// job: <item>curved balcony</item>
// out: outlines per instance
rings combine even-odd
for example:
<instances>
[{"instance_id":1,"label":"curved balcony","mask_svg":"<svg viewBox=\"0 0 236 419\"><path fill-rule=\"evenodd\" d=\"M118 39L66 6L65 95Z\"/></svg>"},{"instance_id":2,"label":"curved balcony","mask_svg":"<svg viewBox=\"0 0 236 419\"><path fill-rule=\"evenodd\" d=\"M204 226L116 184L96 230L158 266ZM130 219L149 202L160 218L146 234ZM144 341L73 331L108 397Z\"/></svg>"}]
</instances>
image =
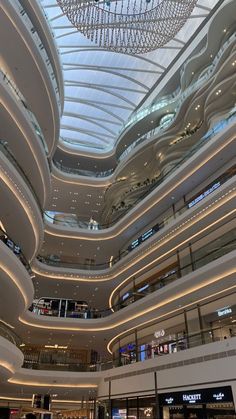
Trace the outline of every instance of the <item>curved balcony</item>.
<instances>
[{"instance_id":1,"label":"curved balcony","mask_svg":"<svg viewBox=\"0 0 236 419\"><path fill-rule=\"evenodd\" d=\"M22 344L22 339L15 333L14 328L9 325L2 320L0 318L0 336L7 340L17 347L20 348Z\"/></svg>"},{"instance_id":2,"label":"curved balcony","mask_svg":"<svg viewBox=\"0 0 236 419\"><path fill-rule=\"evenodd\" d=\"M47 52L34 24L31 21L27 13L18 0L10 0L3 3L1 11L1 17L2 21L0 35L2 39L9 39L2 50L2 56L3 68L11 68L11 78L13 78L26 98L30 108L36 116L42 130L49 149L49 155L54 150L58 139L59 133L61 103L60 92L54 70ZM16 48L21 53L16 55ZM32 13L32 6L30 10ZM42 20L44 18L42 13Z\"/></svg>"},{"instance_id":3,"label":"curved balcony","mask_svg":"<svg viewBox=\"0 0 236 419\"><path fill-rule=\"evenodd\" d=\"M1 384L1 388L4 381L8 379L13 376L16 371L19 370L23 363L23 355L18 346L18 341L14 333L9 331L0 321L0 362Z\"/></svg>"},{"instance_id":4,"label":"curved balcony","mask_svg":"<svg viewBox=\"0 0 236 419\"><path fill-rule=\"evenodd\" d=\"M0 318L3 324L7 325L16 326L19 314L24 313L33 299L34 289L31 278L32 274L30 271L29 264L25 259L19 247L15 245L13 241L11 241L5 232L1 233L0 248L0 254L1 262L0 266L1 282L1 291L3 298L1 299L0 312ZM12 308L14 304L14 311Z\"/></svg>"},{"instance_id":5,"label":"curved balcony","mask_svg":"<svg viewBox=\"0 0 236 419\"><path fill-rule=\"evenodd\" d=\"M196 271L200 268L235 250L236 248L236 230L233 229L213 241L201 246L201 244L207 237L209 233L194 241L184 247L178 249L167 258L162 259L161 265L166 267L161 269L157 264L158 271L148 279L142 280L131 278L130 282L124 284L119 286L113 291L111 301L114 303L109 308L102 310L92 308L85 302L81 305L78 301L72 300L66 300L48 297L44 298L42 297L31 305L30 310L37 315L68 318L91 319L95 319L108 316L138 301L172 283L192 272ZM51 263L58 266L56 261ZM225 223L221 228L227 227ZM64 266L73 267L65 264Z\"/></svg>"},{"instance_id":6,"label":"curved balcony","mask_svg":"<svg viewBox=\"0 0 236 419\"><path fill-rule=\"evenodd\" d=\"M60 57L60 51L57 46L54 33L45 10L41 7L43 6L35 0L28 2L28 0L19 0L22 6L27 12L28 17L36 29L39 37L41 39L47 54L50 60L51 65L56 78L57 86L55 84L55 92L59 94L60 102L58 101L61 115L63 110L64 104L64 83L62 69L62 63Z\"/></svg>"},{"instance_id":7,"label":"curved balcony","mask_svg":"<svg viewBox=\"0 0 236 419\"><path fill-rule=\"evenodd\" d=\"M20 166L31 182L41 208L44 207L49 196L50 186L50 174L49 163L47 160L47 147L42 132L34 115L28 108L24 98L17 87L9 77L0 71L0 86L2 102L1 117L3 125L0 131L1 139L4 140L4 145L8 144L8 151L13 156L17 156L18 167Z\"/></svg>"},{"instance_id":8,"label":"curved balcony","mask_svg":"<svg viewBox=\"0 0 236 419\"><path fill-rule=\"evenodd\" d=\"M119 205L112 207L113 216L111 221L106 223L97 223L95 228L88 220L80 220L75 216L72 215L70 221L70 214L65 214L65 222L62 218L64 213L58 213L59 216L54 218L49 213L45 212L45 221L67 227L78 228L78 229L82 228L94 230L100 230L107 229L115 225L138 204L142 201L151 193L155 190L179 168L209 141L211 141L218 134L224 131L225 128L236 121L236 109L234 108L229 111L227 116L216 123L207 131L197 143L180 158L175 160L175 163L168 168L164 173L157 177L152 179L147 179L143 182L140 182L132 186L130 192L138 192L139 194L138 198L132 203L126 203L123 200ZM65 172L68 173L73 174L82 172L83 171L65 168ZM110 187L122 185L122 179L112 183ZM186 134L186 138L191 138L193 134L189 128L189 132ZM113 262L119 260L119 257L115 257ZM61 164L56 164L59 169ZM109 187L107 191L108 193Z\"/></svg>"},{"instance_id":9,"label":"curved balcony","mask_svg":"<svg viewBox=\"0 0 236 419\"><path fill-rule=\"evenodd\" d=\"M148 265L149 269L154 268L163 255L169 255L175 245L175 251L187 237L190 242L195 235L197 230L200 235L199 224L200 222L205 233L212 225L214 219L216 224L227 220L224 218L232 213L234 202L235 181L233 177L227 181L221 188L217 189L195 205L191 205L190 209L171 221L166 226L151 237L146 237L147 243L143 242L142 245L137 247L128 253L121 261L114 265L107 263L107 269L98 270L99 266L89 264L85 266L80 266L84 263L79 263L77 258L66 257L62 259L55 254L49 261L49 265L37 261L34 266L34 272L41 276L54 279L87 282L93 282L104 286L104 295L107 295L112 286L114 287L124 279L124 275L129 278L142 275L146 272ZM88 269L88 273L86 270L78 270L79 267Z\"/></svg>"},{"instance_id":10,"label":"curved balcony","mask_svg":"<svg viewBox=\"0 0 236 419\"><path fill-rule=\"evenodd\" d=\"M160 118L161 115L166 114L166 110L168 109L168 113L173 114L172 118L168 122L160 123L161 126L155 127L155 134L172 125L179 110L183 102L191 95L199 89L206 81L210 79L217 68L219 63L227 50L235 43L236 37L235 31L222 45L212 61L205 70L201 73L199 77L192 77L192 80L187 87L177 88L175 92L153 103L146 108L143 108L132 114L124 126L122 131L120 134L116 144L116 147L120 146L121 142L128 141L124 138L130 136L129 130L137 125L141 133L143 129L140 124L145 125L146 120L153 122L156 118ZM146 140L148 140L149 136L153 129L152 127L146 139L144 135L135 141L124 151L118 154L118 162L122 159L134 149L138 145ZM205 58L209 59L210 54ZM206 50L202 50L203 53Z\"/></svg>"},{"instance_id":11,"label":"curved balcony","mask_svg":"<svg viewBox=\"0 0 236 419\"><path fill-rule=\"evenodd\" d=\"M101 264L107 267L111 267L124 257L138 245L145 241L150 239L156 233L167 225L172 221L209 195L230 179L236 175L236 166L234 165L223 174L217 178L197 194L196 194L195 198L192 198L186 202L176 210L175 207L171 206L158 216L158 222L145 233L141 237L138 243L136 242L138 239L134 240L127 249L121 248L116 256L113 256L112 261L106 264ZM44 219L47 224L51 224L54 226L61 226L67 228L87 229L95 231L110 227L110 225L101 225L91 218L90 221L83 221L79 220L76 214L68 214L50 211L44 211ZM172 213L172 215L166 216L167 213Z\"/></svg>"},{"instance_id":12,"label":"curved balcony","mask_svg":"<svg viewBox=\"0 0 236 419\"><path fill-rule=\"evenodd\" d=\"M134 351L134 349L129 351L122 357L114 357L113 360L102 360L97 362L85 363L78 363L68 360L64 361L62 356L60 361L48 362L45 360L32 350L31 352L31 356L28 355L21 368L37 370L58 371L91 372L104 371L138 362L142 362L160 357L167 357L171 353L162 351L164 352L154 353L158 346L157 345L149 347L150 353L147 357L147 349ZM221 342L225 340L225 327L232 328L232 323L230 321L226 325L202 330L195 333L184 334L183 336L173 336L170 343L170 341L168 341L169 346L171 344L175 350L171 354L173 355L179 352L216 342ZM228 336L228 339L232 338L236 336L236 332L233 336ZM216 340L213 335L218 335ZM170 357L167 361L171 362ZM189 342L191 342L191 347L189 343ZM52 358L53 356L53 350L52 352Z\"/></svg>"},{"instance_id":13,"label":"curved balcony","mask_svg":"<svg viewBox=\"0 0 236 419\"><path fill-rule=\"evenodd\" d=\"M26 269L31 277L33 277L34 276L29 263L21 249L19 245L15 243L7 233L7 232L3 230L0 227L0 240L16 255L18 259L23 265Z\"/></svg>"},{"instance_id":14,"label":"curved balcony","mask_svg":"<svg viewBox=\"0 0 236 419\"><path fill-rule=\"evenodd\" d=\"M169 95L158 100L146 108L139 110L129 118L118 138L116 144L116 150L117 162L120 163L137 147L141 145L143 146L148 144L156 137L160 134L163 135L174 123L181 107L187 99L203 87L205 83L211 79L214 74L218 69L218 66L224 57L226 53L235 42L236 38L236 33L233 33L224 43L216 54L211 63L197 79L195 76L189 85L183 89L179 87L176 91ZM135 126L135 131L136 139L128 146L122 144L130 141L130 130ZM80 176L92 176L94 175L81 170ZM137 138L137 132L142 133L146 128L146 132ZM153 126L154 120L159 120L158 126ZM146 121L148 121L150 129L147 132ZM66 142L70 142L70 140L62 139ZM205 52L204 48L201 52ZM206 59L210 59L208 55ZM76 174L76 169L74 173Z\"/></svg>"},{"instance_id":15,"label":"curved balcony","mask_svg":"<svg viewBox=\"0 0 236 419\"><path fill-rule=\"evenodd\" d=\"M0 144L0 155L1 177L0 181L1 185L2 199L2 203L0 213L0 217L5 229L8 231L15 243L19 244L23 252L26 256L27 260L32 260L37 253L42 244L43 238L43 223L40 203L38 197L27 176L15 159L13 155L4 142ZM20 219L20 222L15 221Z\"/></svg>"},{"instance_id":16,"label":"curved balcony","mask_svg":"<svg viewBox=\"0 0 236 419\"><path fill-rule=\"evenodd\" d=\"M85 170L74 168L68 167L63 165L59 162L55 160L55 157L53 160L53 164L57 167L56 168L65 173L78 175L79 176L86 176L91 177L102 178L110 176L114 171L114 169L112 169L105 171L98 172L98 171Z\"/></svg>"}]
</instances>

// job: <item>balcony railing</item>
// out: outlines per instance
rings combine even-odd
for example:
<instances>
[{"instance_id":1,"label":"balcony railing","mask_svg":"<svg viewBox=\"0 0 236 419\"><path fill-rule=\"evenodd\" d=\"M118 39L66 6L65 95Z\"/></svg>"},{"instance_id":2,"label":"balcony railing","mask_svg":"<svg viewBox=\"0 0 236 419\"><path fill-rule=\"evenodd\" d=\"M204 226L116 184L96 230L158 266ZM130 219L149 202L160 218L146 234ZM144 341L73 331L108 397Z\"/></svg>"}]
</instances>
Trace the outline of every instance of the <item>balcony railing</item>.
<instances>
[{"instance_id":1,"label":"balcony railing","mask_svg":"<svg viewBox=\"0 0 236 419\"><path fill-rule=\"evenodd\" d=\"M102 310L94 309L87 307L80 311L74 310L64 310L62 315L59 309L47 307L47 310L42 308L41 302L33 303L30 308L35 314L40 315L57 317L78 318L86 319L106 317L112 314L112 312L121 310L125 307L138 301L148 295L168 285L190 273L231 252L236 249L236 230L235 228L212 242L210 242L194 251L193 248L198 246L198 242L208 235L206 234L199 239L190 243L185 247L180 249L181 253L186 253L182 260L189 263L181 263L179 250L172 253L169 257L163 258L162 263L165 263L165 272L161 271L160 274L156 273L156 278L149 282L148 278L145 282L133 285L133 280L131 284L125 284L113 298L118 298L118 302L110 308ZM74 265L59 265L54 263L54 266L74 267ZM47 301L51 298L47 296ZM172 261L175 257L175 262ZM54 301L52 296L51 301Z\"/></svg>"},{"instance_id":2,"label":"balcony railing","mask_svg":"<svg viewBox=\"0 0 236 419\"><path fill-rule=\"evenodd\" d=\"M25 25L28 29L37 47L38 51L42 58L44 62L48 72L53 88L55 92L57 103L59 110L61 111L62 106L61 102L60 91L56 76L50 59L39 36L26 11L22 6L17 0L15 0L14 5L18 14L22 19Z\"/></svg>"},{"instance_id":3,"label":"balcony railing","mask_svg":"<svg viewBox=\"0 0 236 419\"><path fill-rule=\"evenodd\" d=\"M98 171L85 170L69 167L63 165L59 162L55 160L55 157L53 160L53 164L60 170L66 173L73 174L80 176L85 176L101 178L107 177L111 175L114 171L114 169L111 169L106 171L102 171L98 172Z\"/></svg>"},{"instance_id":4,"label":"balcony railing","mask_svg":"<svg viewBox=\"0 0 236 419\"><path fill-rule=\"evenodd\" d=\"M19 245L14 242L11 238L6 232L0 228L0 240L13 252L23 265L26 269L32 278L34 276L30 266L27 259L24 255Z\"/></svg>"},{"instance_id":5,"label":"balcony railing","mask_svg":"<svg viewBox=\"0 0 236 419\"><path fill-rule=\"evenodd\" d=\"M13 344L19 348L21 347L22 341L20 337L13 331L14 328L9 326L2 320L0 318L0 336L6 339Z\"/></svg>"},{"instance_id":6,"label":"balcony railing","mask_svg":"<svg viewBox=\"0 0 236 419\"><path fill-rule=\"evenodd\" d=\"M29 188L36 202L41 213L42 215L43 213L43 209L36 192L31 182L26 174L17 161L12 152L9 148L7 142L3 140L0 140L0 152L2 152L7 158L17 171L26 184Z\"/></svg>"},{"instance_id":7,"label":"balcony railing","mask_svg":"<svg viewBox=\"0 0 236 419\"><path fill-rule=\"evenodd\" d=\"M159 223L153 231L153 233L147 240L165 227L171 222L176 219L181 215L191 208L190 203L186 203L175 212L171 206L168 210L172 209L173 214L167 217L166 218L165 214L170 211L166 210L162 215L164 217L159 216ZM110 268L130 253L133 249L129 246L126 250L121 249L118 254L118 255L113 258L111 262L105 262L101 264L92 265L90 264L76 264L77 269L93 269L91 270L100 269L106 269ZM78 221L75 217L72 222L69 217L65 220L61 220L61 218L57 218L51 217L50 213L44 211L44 217L45 221L50 222L56 225L62 225L66 227L73 228L80 226L80 229L83 225L89 227L89 223ZM206 196L210 195L215 190L224 184L230 179L235 176L236 172L236 166L233 166L230 170L218 178L213 182L209 186L206 190ZM41 261L50 265L59 265L63 266L63 260L59 256L55 255L46 255L48 256L39 255L38 258ZM67 267L75 267L73 263L65 262ZM62 213L57 213L60 217ZM98 225L96 229L98 229Z\"/></svg>"},{"instance_id":8,"label":"balcony railing","mask_svg":"<svg viewBox=\"0 0 236 419\"><path fill-rule=\"evenodd\" d=\"M52 351L52 361L46 361L41 359L40 355L36 354L32 351L31 355L27 354L27 359L24 360L23 368L39 370L43 370L87 372L101 371L137 362L143 362L148 359L157 358L165 356L165 352L161 353L155 353L155 348L151 348L149 357L146 350L142 351L138 350L124 356L120 356L110 361L103 361L92 363L77 363L67 359L64 362L63 359L56 361ZM218 341L222 341L226 338L225 333L225 329L228 325L229 330L232 330L232 323L229 323L222 326L202 330L195 333L184 334L180 336L176 334L176 339L173 336L172 343L175 348L174 353L178 352L199 346L204 345ZM213 336L217 334L217 339ZM229 335L228 338L235 337ZM170 362L170 357L167 361Z\"/></svg>"},{"instance_id":9,"label":"balcony railing","mask_svg":"<svg viewBox=\"0 0 236 419\"><path fill-rule=\"evenodd\" d=\"M35 116L32 111L28 108L27 103L24 97L16 85L10 77L5 73L1 70L0 69L0 74L2 77L2 79L6 85L10 88L15 97L20 104L23 110L27 115L33 127L33 129L37 135L45 151L46 155L48 155L48 148L41 129L37 120Z\"/></svg>"}]
</instances>

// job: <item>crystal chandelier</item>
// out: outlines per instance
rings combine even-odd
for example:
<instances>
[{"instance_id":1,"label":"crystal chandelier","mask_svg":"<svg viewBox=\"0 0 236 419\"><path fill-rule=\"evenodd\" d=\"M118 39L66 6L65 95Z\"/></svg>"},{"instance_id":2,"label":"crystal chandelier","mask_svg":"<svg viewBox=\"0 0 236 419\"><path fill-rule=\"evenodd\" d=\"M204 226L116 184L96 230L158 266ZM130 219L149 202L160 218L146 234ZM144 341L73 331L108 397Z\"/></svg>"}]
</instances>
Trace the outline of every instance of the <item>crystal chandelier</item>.
<instances>
[{"instance_id":1,"label":"crystal chandelier","mask_svg":"<svg viewBox=\"0 0 236 419\"><path fill-rule=\"evenodd\" d=\"M57 0L58 3L62 10L74 27L92 41L93 41L100 47L112 51L130 54L142 54L154 50L163 46L173 38L183 26L187 19L191 14L198 0L84 0Z\"/></svg>"}]
</instances>

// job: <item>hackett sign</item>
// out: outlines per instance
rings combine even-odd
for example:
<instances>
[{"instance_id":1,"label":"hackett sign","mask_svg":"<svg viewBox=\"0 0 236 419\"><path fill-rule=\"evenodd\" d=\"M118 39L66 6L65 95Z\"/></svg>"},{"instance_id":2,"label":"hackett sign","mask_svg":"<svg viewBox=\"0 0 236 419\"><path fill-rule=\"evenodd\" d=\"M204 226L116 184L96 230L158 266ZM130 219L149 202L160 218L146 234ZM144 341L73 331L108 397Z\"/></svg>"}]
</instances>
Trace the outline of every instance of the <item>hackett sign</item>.
<instances>
[{"instance_id":1,"label":"hackett sign","mask_svg":"<svg viewBox=\"0 0 236 419\"><path fill-rule=\"evenodd\" d=\"M183 401L185 402L192 403L196 403L197 401L201 401L201 395L200 393L198 394L183 394Z\"/></svg>"},{"instance_id":2,"label":"hackett sign","mask_svg":"<svg viewBox=\"0 0 236 419\"><path fill-rule=\"evenodd\" d=\"M171 406L176 405L201 404L213 403L220 402L232 402L233 400L231 386L224 386L226 387L214 388L207 388L203 389L191 390L183 392L163 393L159 394L160 405L164 406L165 405Z\"/></svg>"}]
</instances>

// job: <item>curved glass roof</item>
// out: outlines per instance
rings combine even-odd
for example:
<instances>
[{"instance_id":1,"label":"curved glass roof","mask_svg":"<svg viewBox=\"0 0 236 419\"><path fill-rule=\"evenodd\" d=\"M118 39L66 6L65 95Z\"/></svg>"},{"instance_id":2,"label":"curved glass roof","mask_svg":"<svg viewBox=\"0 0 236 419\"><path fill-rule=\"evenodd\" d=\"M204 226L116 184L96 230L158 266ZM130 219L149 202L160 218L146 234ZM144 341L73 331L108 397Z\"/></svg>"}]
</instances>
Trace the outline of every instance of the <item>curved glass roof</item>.
<instances>
[{"instance_id":1,"label":"curved glass roof","mask_svg":"<svg viewBox=\"0 0 236 419\"><path fill-rule=\"evenodd\" d=\"M100 152L111 150L123 125L137 106L197 29L204 19L219 0L199 0L191 16L175 38L162 48L143 55L136 56L106 51L98 47L75 29L63 14L56 0L39 0L50 21L60 53L63 67L65 90L65 102L64 111L61 121L61 138L65 141L73 144L77 148Z\"/></svg>"}]
</instances>

